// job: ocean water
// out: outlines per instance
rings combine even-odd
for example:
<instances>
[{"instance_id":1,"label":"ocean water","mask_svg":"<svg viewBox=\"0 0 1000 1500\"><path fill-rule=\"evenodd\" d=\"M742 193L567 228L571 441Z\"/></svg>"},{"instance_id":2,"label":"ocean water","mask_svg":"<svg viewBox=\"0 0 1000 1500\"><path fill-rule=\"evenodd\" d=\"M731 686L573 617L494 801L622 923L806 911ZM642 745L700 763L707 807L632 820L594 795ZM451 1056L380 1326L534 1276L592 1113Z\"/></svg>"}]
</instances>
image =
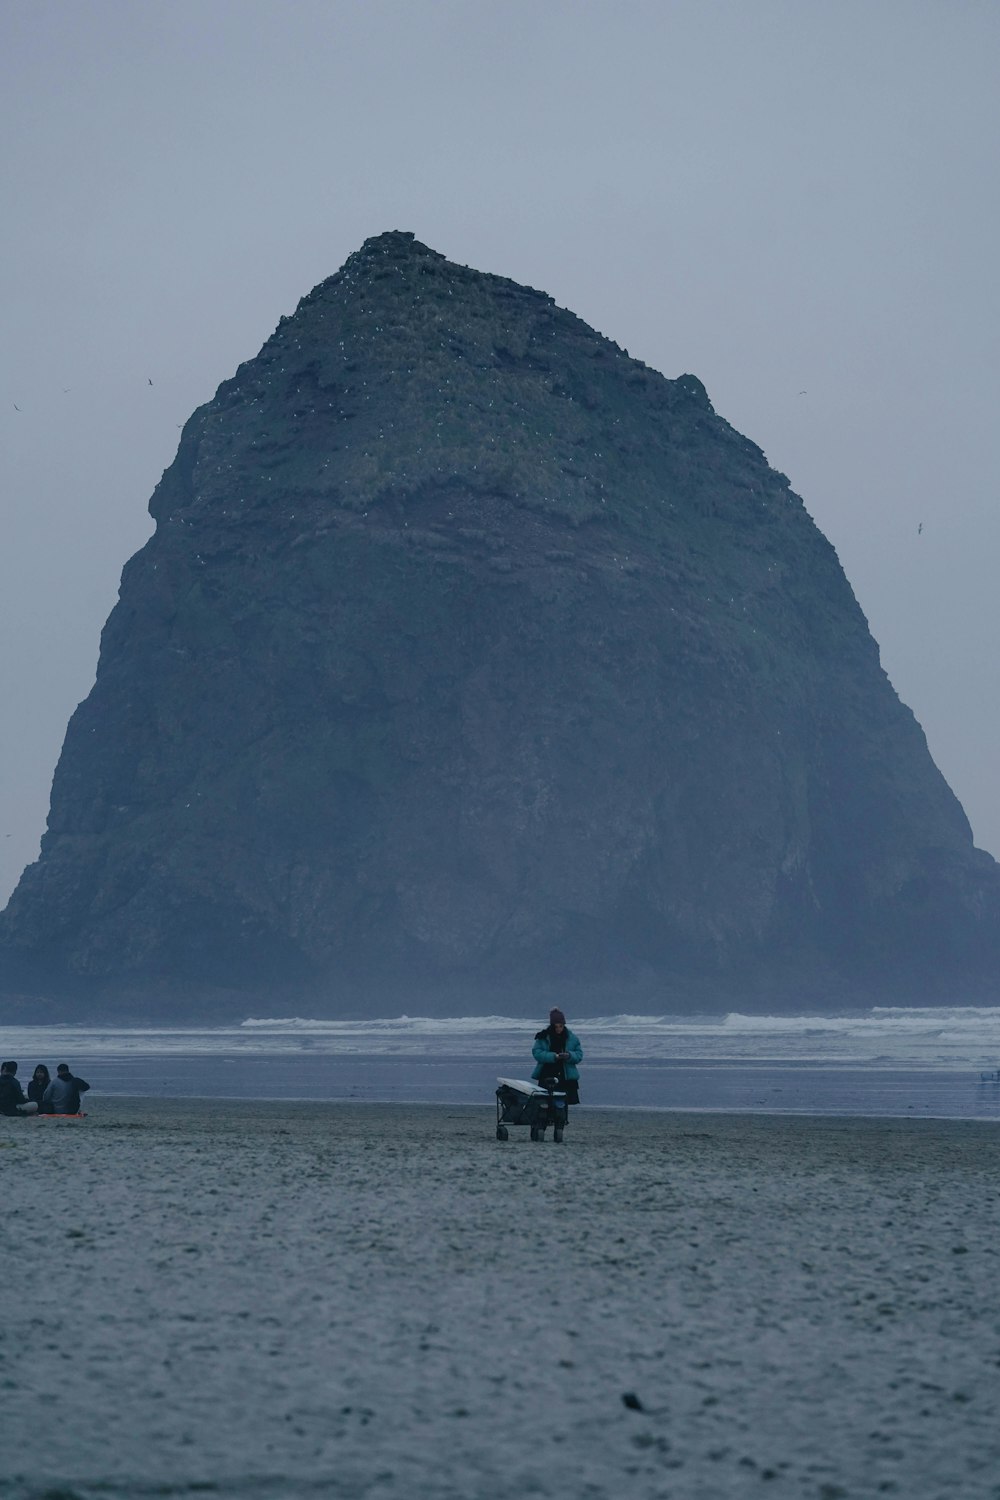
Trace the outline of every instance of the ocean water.
<instances>
[{"instance_id":1,"label":"ocean water","mask_svg":"<svg viewBox=\"0 0 1000 1500\"><path fill-rule=\"evenodd\" d=\"M840 1016L610 1016L571 1021L584 1047L581 1100L593 1106L841 1115L897 1115L1000 1119L1000 1049L1000 1008L879 1008ZM93 1105L103 1096L199 1097L492 1104L497 1076L528 1078L532 1066L530 1046L542 1018L463 1017L448 1020L403 1016L369 1021L321 1021L298 1017L248 1018L240 1025L201 1028L15 1027L0 1029L0 1052L18 1059L23 1082L37 1062L67 1062L94 1087Z\"/></svg>"}]
</instances>

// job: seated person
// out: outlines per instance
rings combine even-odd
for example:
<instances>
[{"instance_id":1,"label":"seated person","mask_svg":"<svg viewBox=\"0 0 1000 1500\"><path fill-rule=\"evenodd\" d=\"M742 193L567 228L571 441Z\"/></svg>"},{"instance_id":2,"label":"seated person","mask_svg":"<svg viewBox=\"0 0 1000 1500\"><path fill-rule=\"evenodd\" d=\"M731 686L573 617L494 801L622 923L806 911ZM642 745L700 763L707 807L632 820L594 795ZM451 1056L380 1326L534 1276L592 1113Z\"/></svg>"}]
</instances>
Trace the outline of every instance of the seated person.
<instances>
[{"instance_id":1,"label":"seated person","mask_svg":"<svg viewBox=\"0 0 1000 1500\"><path fill-rule=\"evenodd\" d=\"M27 1099L16 1076L18 1065L16 1061L4 1061L0 1066L0 1115L15 1117L37 1113L39 1104Z\"/></svg>"},{"instance_id":2,"label":"seated person","mask_svg":"<svg viewBox=\"0 0 1000 1500\"><path fill-rule=\"evenodd\" d=\"M80 1095L91 1087L84 1079L72 1075L67 1064L61 1062L57 1068L57 1076L46 1088L43 1098L43 1106L46 1111L58 1115L76 1114L80 1112Z\"/></svg>"},{"instance_id":3,"label":"seated person","mask_svg":"<svg viewBox=\"0 0 1000 1500\"><path fill-rule=\"evenodd\" d=\"M49 1071L46 1065L40 1064L35 1067L32 1078L27 1085L27 1096L29 1100L35 1102L38 1107L39 1112L43 1112L43 1099L45 1090L51 1081Z\"/></svg>"}]
</instances>

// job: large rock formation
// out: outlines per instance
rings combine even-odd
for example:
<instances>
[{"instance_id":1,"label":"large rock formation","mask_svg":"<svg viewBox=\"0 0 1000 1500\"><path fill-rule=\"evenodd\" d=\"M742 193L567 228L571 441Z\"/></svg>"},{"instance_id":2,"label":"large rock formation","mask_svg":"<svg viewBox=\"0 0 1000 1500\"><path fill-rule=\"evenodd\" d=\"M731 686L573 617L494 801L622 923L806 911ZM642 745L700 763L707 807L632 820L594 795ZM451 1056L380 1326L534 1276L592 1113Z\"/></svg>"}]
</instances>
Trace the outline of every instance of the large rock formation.
<instances>
[{"instance_id":1,"label":"large rock formation","mask_svg":"<svg viewBox=\"0 0 1000 1500\"><path fill-rule=\"evenodd\" d=\"M96 686L69 723L40 860L26 871L0 926L4 992L77 1014L421 1011L538 1011L558 997L580 1011L841 1006L880 999L974 1001L995 998L1000 871L973 843L963 811L932 762L918 723L896 697L834 551L760 450L718 417L697 378L663 379L538 292L452 264L405 233L368 240L191 419L150 504L157 532L124 569L120 598L104 630Z\"/></svg>"}]
</instances>

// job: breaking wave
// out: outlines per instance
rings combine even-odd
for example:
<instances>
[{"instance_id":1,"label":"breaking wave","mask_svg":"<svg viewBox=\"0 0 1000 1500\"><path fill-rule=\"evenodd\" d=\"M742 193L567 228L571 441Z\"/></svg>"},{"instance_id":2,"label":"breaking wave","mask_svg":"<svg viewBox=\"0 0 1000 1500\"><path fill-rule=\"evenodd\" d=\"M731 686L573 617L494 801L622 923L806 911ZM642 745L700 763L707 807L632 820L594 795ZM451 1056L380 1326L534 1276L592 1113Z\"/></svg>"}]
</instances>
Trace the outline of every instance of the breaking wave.
<instances>
[{"instance_id":1,"label":"breaking wave","mask_svg":"<svg viewBox=\"0 0 1000 1500\"><path fill-rule=\"evenodd\" d=\"M734 1012L719 1017L621 1014L570 1020L583 1041L588 1062L695 1060L722 1062L806 1062L867 1067L996 1068L1000 1065L1000 1007L877 1008L841 1015L752 1015ZM539 1017L473 1016L446 1018L404 1015L370 1020L323 1020L297 1016L249 1018L239 1025L220 1027L18 1027L5 1029L5 1050L12 1056L71 1054L74 1058L174 1055L225 1057L312 1054L429 1058L458 1055L481 1058L522 1055L541 1022Z\"/></svg>"}]
</instances>

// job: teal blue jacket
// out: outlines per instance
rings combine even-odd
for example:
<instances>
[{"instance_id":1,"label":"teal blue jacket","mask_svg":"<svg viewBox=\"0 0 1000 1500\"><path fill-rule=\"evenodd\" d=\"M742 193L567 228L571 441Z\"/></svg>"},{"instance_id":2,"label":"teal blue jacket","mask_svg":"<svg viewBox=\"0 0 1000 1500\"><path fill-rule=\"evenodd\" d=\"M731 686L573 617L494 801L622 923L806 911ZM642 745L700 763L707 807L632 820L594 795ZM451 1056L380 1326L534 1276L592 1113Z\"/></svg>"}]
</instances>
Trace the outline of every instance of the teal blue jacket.
<instances>
[{"instance_id":1,"label":"teal blue jacket","mask_svg":"<svg viewBox=\"0 0 1000 1500\"><path fill-rule=\"evenodd\" d=\"M555 1063L558 1055L552 1048L552 1039L549 1027L536 1034L531 1053L537 1063L531 1075L533 1079L538 1079L541 1075L544 1065ZM582 1045L574 1033L566 1027L559 1049L569 1054L569 1059L564 1066L564 1076L568 1079L579 1079L578 1064L582 1061L583 1053Z\"/></svg>"}]
</instances>

